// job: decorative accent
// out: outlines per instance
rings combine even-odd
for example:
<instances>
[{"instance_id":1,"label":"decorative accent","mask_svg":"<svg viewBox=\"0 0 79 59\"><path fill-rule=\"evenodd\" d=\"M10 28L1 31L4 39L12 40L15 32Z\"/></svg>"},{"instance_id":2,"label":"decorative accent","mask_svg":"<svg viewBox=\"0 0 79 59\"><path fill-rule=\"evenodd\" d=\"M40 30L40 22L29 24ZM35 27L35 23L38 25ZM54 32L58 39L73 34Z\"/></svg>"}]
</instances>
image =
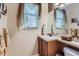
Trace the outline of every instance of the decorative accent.
<instances>
[{"instance_id":1,"label":"decorative accent","mask_svg":"<svg viewBox=\"0 0 79 59\"><path fill-rule=\"evenodd\" d=\"M79 27L79 19L77 17L77 24Z\"/></svg>"},{"instance_id":2,"label":"decorative accent","mask_svg":"<svg viewBox=\"0 0 79 59\"><path fill-rule=\"evenodd\" d=\"M70 31L71 29L71 34L73 37L77 36L77 31L79 30L75 29L72 29L71 27Z\"/></svg>"},{"instance_id":3,"label":"decorative accent","mask_svg":"<svg viewBox=\"0 0 79 59\"><path fill-rule=\"evenodd\" d=\"M22 3L20 3L18 9L17 18L17 22L16 22L18 30L19 30L20 22L21 24L21 20L20 17L21 19L21 14L24 9L24 4Z\"/></svg>"},{"instance_id":4,"label":"decorative accent","mask_svg":"<svg viewBox=\"0 0 79 59\"><path fill-rule=\"evenodd\" d=\"M76 18L72 18L71 21L72 23L76 23L79 27L79 21L77 17Z\"/></svg>"},{"instance_id":5,"label":"decorative accent","mask_svg":"<svg viewBox=\"0 0 79 59\"><path fill-rule=\"evenodd\" d=\"M79 25L79 20L77 23L78 27Z\"/></svg>"},{"instance_id":6,"label":"decorative accent","mask_svg":"<svg viewBox=\"0 0 79 59\"><path fill-rule=\"evenodd\" d=\"M7 11L7 7L4 3L0 3L0 17L1 19L1 15L6 15Z\"/></svg>"},{"instance_id":7,"label":"decorative accent","mask_svg":"<svg viewBox=\"0 0 79 59\"><path fill-rule=\"evenodd\" d=\"M1 38L2 36L0 34L0 47L1 45Z\"/></svg>"},{"instance_id":8,"label":"decorative accent","mask_svg":"<svg viewBox=\"0 0 79 59\"><path fill-rule=\"evenodd\" d=\"M53 31L53 25L51 25L51 33L54 34Z\"/></svg>"},{"instance_id":9,"label":"decorative accent","mask_svg":"<svg viewBox=\"0 0 79 59\"><path fill-rule=\"evenodd\" d=\"M41 35L44 35L44 31L45 27L44 29L45 25L43 24L41 31Z\"/></svg>"},{"instance_id":10,"label":"decorative accent","mask_svg":"<svg viewBox=\"0 0 79 59\"><path fill-rule=\"evenodd\" d=\"M73 23L77 22L77 18L72 18L71 21Z\"/></svg>"}]
</instances>

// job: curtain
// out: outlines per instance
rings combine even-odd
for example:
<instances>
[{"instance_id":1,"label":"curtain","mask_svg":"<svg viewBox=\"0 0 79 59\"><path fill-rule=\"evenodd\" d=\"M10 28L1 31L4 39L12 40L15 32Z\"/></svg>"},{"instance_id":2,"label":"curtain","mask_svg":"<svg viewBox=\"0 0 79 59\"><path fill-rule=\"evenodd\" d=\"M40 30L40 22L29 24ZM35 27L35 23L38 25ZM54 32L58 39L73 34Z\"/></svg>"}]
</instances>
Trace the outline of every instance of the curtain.
<instances>
[{"instance_id":1,"label":"curtain","mask_svg":"<svg viewBox=\"0 0 79 59\"><path fill-rule=\"evenodd\" d=\"M18 7L17 19L17 23L15 24L17 24L17 28L19 28L20 23L21 19L20 20L21 16L21 12L22 12L24 8L24 4L22 3L20 3Z\"/></svg>"}]
</instances>

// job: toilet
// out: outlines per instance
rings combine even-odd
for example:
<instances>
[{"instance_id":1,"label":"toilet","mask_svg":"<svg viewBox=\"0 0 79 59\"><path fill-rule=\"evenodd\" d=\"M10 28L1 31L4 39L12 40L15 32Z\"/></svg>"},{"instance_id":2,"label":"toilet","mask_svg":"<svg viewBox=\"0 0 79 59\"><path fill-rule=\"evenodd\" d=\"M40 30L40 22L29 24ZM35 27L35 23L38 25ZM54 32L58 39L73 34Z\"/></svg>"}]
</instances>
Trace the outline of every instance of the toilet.
<instances>
[{"instance_id":1,"label":"toilet","mask_svg":"<svg viewBox=\"0 0 79 59\"><path fill-rule=\"evenodd\" d=\"M77 51L67 47L64 47L63 51L64 49L64 55L67 56L79 56L79 51Z\"/></svg>"}]
</instances>

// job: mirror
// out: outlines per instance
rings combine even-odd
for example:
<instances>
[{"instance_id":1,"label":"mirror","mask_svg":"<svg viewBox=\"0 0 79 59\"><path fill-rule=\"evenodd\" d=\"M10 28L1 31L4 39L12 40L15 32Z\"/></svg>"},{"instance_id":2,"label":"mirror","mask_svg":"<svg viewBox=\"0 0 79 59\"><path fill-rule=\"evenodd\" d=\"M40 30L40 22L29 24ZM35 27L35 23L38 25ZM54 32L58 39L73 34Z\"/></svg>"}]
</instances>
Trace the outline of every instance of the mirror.
<instances>
[{"instance_id":1,"label":"mirror","mask_svg":"<svg viewBox=\"0 0 79 59\"><path fill-rule=\"evenodd\" d=\"M66 34L71 34L70 31L71 33L70 29L72 28L73 29L79 29L79 21L78 23L79 17L79 3L62 3L65 5L60 6L59 7L60 3L58 4L52 3L55 4L53 10L51 10L48 14L48 19L49 17L48 22L48 30L50 33L50 26L53 25L53 29L54 33L59 33L59 32L63 34L68 33ZM57 29L59 30L57 30L55 26L55 21L54 12L55 8L57 8L64 9L66 12L66 16L67 20L65 30L62 29L62 30ZM72 22L72 19L77 19L77 21L76 22ZM79 36L79 33L78 34Z\"/></svg>"},{"instance_id":2,"label":"mirror","mask_svg":"<svg viewBox=\"0 0 79 59\"><path fill-rule=\"evenodd\" d=\"M48 13L48 17L49 19L48 19L48 31L51 32L50 27L51 27L51 25L53 25L52 29L53 28L53 32L54 34L64 34L67 33L68 31L67 31L67 17L66 17L66 11L65 11L65 8L63 8L64 7L64 3L59 3L59 4L52 3L52 4L49 3L48 5L48 8L52 6L53 8L51 9L51 11ZM50 9L48 9L48 12ZM52 5L50 6L50 5ZM49 5L50 4L50 5Z\"/></svg>"}]
</instances>

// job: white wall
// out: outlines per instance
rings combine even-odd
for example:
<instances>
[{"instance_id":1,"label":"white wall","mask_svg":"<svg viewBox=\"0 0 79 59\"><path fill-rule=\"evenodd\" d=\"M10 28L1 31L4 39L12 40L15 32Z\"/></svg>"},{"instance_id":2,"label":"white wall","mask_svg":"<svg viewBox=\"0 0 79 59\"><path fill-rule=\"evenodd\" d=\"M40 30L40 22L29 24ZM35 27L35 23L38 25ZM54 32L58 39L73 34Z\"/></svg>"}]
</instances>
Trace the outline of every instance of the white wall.
<instances>
[{"instance_id":1,"label":"white wall","mask_svg":"<svg viewBox=\"0 0 79 59\"><path fill-rule=\"evenodd\" d=\"M28 30L26 29L27 30L22 30L18 32L17 33L16 22L16 17L18 4L7 4L8 8L8 27L11 39L10 40L10 45L8 49L9 53L8 51L8 55L28 55L26 54L30 55L38 53L37 42L37 37L39 33L40 35L42 25L44 24L47 25L48 21L47 23L48 16L47 18L48 8L48 4L42 4L42 8L41 17L39 22L40 24L39 23L39 28L35 29Z\"/></svg>"},{"instance_id":2,"label":"white wall","mask_svg":"<svg viewBox=\"0 0 79 59\"><path fill-rule=\"evenodd\" d=\"M65 8L67 16L68 23L69 27L68 25L69 29L69 34L70 32L70 28L75 28L79 29L79 26L77 26L77 23L72 23L71 20L73 18L78 17L79 20L79 3L73 3L69 5Z\"/></svg>"}]
</instances>

